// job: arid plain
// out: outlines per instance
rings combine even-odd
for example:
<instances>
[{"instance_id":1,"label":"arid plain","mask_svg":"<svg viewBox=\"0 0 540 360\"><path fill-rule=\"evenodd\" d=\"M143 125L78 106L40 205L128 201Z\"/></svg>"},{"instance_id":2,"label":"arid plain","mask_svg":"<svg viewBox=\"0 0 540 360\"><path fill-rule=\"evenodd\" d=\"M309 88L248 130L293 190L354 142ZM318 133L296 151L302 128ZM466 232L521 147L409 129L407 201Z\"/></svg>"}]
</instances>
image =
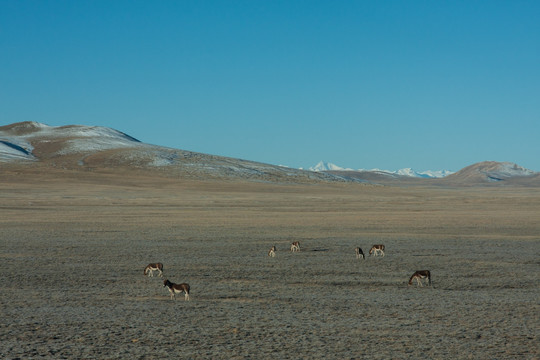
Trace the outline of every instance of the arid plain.
<instances>
[{"instance_id":1,"label":"arid plain","mask_svg":"<svg viewBox=\"0 0 540 360\"><path fill-rule=\"evenodd\" d=\"M1 249L2 266L1 291L0 359L54 358L161 359L165 358L204 359L537 359L540 327L540 192L538 188L497 186L459 188L419 186L408 187L329 183L295 184L216 180L202 181L156 177L133 172L121 174L67 171L6 171L0 173ZM171 300L161 278L142 276L145 264L162 261L165 277L174 282L188 282L191 286L191 301ZM357 261L353 249L359 245L366 253L372 244L386 244L386 256ZM433 277L433 287L406 286L412 272L429 268ZM288 249L292 241L300 241L301 251L293 254ZM278 247L275 259L266 256L271 245Z\"/></svg>"}]
</instances>

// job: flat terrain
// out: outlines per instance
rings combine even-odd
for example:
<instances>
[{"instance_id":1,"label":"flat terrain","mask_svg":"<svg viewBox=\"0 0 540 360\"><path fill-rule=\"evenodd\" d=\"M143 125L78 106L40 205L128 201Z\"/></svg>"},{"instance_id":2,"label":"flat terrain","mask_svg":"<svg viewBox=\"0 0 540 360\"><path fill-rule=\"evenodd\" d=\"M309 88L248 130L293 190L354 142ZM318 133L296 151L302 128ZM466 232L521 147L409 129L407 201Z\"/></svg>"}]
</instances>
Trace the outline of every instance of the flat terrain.
<instances>
[{"instance_id":1,"label":"flat terrain","mask_svg":"<svg viewBox=\"0 0 540 360\"><path fill-rule=\"evenodd\" d=\"M310 184L301 185L160 179L131 173L123 176L69 173L60 174L0 173L0 256L4 267L0 281L0 359L52 358L162 359L167 358L200 359L539 359L540 321L540 193L537 188L407 188L346 184ZM191 284L191 301L171 300L160 278L142 276L145 264L162 261L166 278L174 282ZM386 256L357 261L353 250L358 245L367 253L371 244L386 244ZM433 287L406 286L411 273L423 269L432 270ZM290 241L300 241L301 252L288 252ZM266 253L272 245L277 245L277 256L271 259Z\"/></svg>"}]
</instances>

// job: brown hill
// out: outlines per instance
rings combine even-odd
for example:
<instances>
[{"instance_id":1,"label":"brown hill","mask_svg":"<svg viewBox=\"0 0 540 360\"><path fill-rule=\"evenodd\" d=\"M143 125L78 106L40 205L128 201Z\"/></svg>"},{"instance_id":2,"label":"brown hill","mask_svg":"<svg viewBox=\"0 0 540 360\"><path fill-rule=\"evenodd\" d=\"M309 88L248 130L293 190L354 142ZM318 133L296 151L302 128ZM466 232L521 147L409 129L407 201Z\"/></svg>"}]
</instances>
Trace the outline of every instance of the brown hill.
<instances>
[{"instance_id":1,"label":"brown hill","mask_svg":"<svg viewBox=\"0 0 540 360\"><path fill-rule=\"evenodd\" d=\"M515 185L540 186L540 179L539 174L513 163L507 162L485 161L465 167L461 170L442 179L443 183L466 185L493 184Z\"/></svg>"},{"instance_id":2,"label":"brown hill","mask_svg":"<svg viewBox=\"0 0 540 360\"><path fill-rule=\"evenodd\" d=\"M334 182L343 180L329 174L319 173L244 160L199 153L147 144L116 130L103 127L77 125L54 127L34 122L23 122L0 127L0 166L4 169L26 169L33 168L93 172L129 171L148 172L155 176L201 179L238 179L274 182Z\"/></svg>"}]
</instances>

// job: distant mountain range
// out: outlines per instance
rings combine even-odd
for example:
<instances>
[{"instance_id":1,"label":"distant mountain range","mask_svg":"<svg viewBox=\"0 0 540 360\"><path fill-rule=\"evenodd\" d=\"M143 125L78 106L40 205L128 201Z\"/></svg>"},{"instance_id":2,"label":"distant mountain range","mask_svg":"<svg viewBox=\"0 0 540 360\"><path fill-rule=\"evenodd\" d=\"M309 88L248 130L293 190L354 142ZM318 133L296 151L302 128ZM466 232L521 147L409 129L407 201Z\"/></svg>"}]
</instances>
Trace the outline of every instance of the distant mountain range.
<instances>
[{"instance_id":1,"label":"distant mountain range","mask_svg":"<svg viewBox=\"0 0 540 360\"><path fill-rule=\"evenodd\" d=\"M396 175L413 177L422 178L442 178L454 173L454 172L447 170L440 170L436 171L428 170L420 172L414 170L410 168L405 168L395 171L376 169L362 169L354 170L350 168L343 168L337 165L330 163L321 161L316 165L308 169L314 171L347 171L370 172L392 175Z\"/></svg>"},{"instance_id":2,"label":"distant mountain range","mask_svg":"<svg viewBox=\"0 0 540 360\"><path fill-rule=\"evenodd\" d=\"M297 169L245 160L205 154L153 145L144 143L120 131L104 127L76 125L54 127L35 122L21 122L0 127L0 169L27 168L36 168L93 171L111 171L116 170L145 171L157 176L204 179L241 179L254 181L300 183L311 182L356 182L391 185L434 185L461 186L499 184L530 186L540 186L540 174L512 163L504 162L483 162L469 166L455 173L446 170L417 172L409 168L396 171L391 171L376 169L366 170L362 169L356 170L343 168L330 163L321 162L308 170Z\"/></svg>"}]
</instances>

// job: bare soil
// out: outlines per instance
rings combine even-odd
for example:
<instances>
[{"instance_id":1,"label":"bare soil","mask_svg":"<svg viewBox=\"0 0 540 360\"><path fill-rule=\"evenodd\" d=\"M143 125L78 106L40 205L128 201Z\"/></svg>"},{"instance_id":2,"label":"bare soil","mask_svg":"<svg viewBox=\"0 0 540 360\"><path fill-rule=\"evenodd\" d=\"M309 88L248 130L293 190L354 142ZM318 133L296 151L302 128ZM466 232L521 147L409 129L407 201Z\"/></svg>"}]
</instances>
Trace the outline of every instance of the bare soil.
<instances>
[{"instance_id":1,"label":"bare soil","mask_svg":"<svg viewBox=\"0 0 540 360\"><path fill-rule=\"evenodd\" d=\"M36 174L3 172L0 176L0 210L2 275L0 282L0 358L106 359L267 359L539 359L540 237L540 191L529 188L477 188L461 189L420 187L406 188L344 184L274 184L227 181L200 181L167 179L133 174ZM145 277L142 270L150 262L163 262L166 279L191 284L191 301L172 300L160 277ZM415 270L431 269L434 286L407 286L407 280ZM386 256L357 261L353 248L360 246L366 254L372 244L386 244ZM289 245L300 240L301 252L290 253ZM266 256L271 245L277 245L276 258Z\"/></svg>"}]
</instances>

